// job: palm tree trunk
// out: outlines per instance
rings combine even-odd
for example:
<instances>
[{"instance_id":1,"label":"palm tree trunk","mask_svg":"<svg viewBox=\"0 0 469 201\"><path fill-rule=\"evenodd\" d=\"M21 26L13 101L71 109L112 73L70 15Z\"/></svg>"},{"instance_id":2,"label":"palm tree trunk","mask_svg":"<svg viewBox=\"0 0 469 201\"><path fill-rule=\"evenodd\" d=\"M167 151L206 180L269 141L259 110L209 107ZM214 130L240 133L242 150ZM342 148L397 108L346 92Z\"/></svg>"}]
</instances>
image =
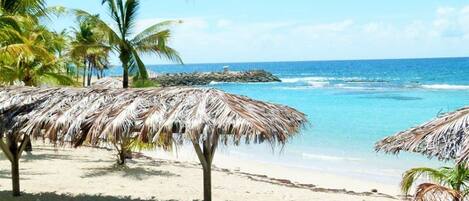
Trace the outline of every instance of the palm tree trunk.
<instances>
[{"instance_id":1,"label":"palm tree trunk","mask_svg":"<svg viewBox=\"0 0 469 201\"><path fill-rule=\"evenodd\" d=\"M125 63L123 70L123 88L128 88L129 86L129 74L127 65Z\"/></svg>"},{"instance_id":2,"label":"palm tree trunk","mask_svg":"<svg viewBox=\"0 0 469 201\"><path fill-rule=\"evenodd\" d=\"M86 58L84 58L83 74L83 87L87 86L86 85L86 73L87 65Z\"/></svg>"},{"instance_id":3,"label":"palm tree trunk","mask_svg":"<svg viewBox=\"0 0 469 201\"><path fill-rule=\"evenodd\" d=\"M123 46L122 46L119 48L121 52L120 53L119 58L122 64L123 72L123 88L128 88L129 86L129 68L130 54L131 56L130 50L127 49Z\"/></svg>"},{"instance_id":4,"label":"palm tree trunk","mask_svg":"<svg viewBox=\"0 0 469 201\"><path fill-rule=\"evenodd\" d=\"M88 69L87 82L87 86L91 86L92 69L92 62L88 62Z\"/></svg>"},{"instance_id":5,"label":"palm tree trunk","mask_svg":"<svg viewBox=\"0 0 469 201\"><path fill-rule=\"evenodd\" d=\"M79 74L78 65L76 65L75 70L76 80L78 83L79 79Z\"/></svg>"}]
</instances>

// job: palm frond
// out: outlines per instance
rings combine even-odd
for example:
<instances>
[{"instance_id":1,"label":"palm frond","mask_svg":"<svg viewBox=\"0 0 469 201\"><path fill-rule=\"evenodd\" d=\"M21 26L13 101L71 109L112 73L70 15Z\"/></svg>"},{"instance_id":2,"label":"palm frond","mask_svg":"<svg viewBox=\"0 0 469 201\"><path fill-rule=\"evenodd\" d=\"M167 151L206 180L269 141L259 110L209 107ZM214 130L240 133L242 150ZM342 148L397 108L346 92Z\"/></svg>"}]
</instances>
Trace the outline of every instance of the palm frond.
<instances>
[{"instance_id":1,"label":"palm frond","mask_svg":"<svg viewBox=\"0 0 469 201\"><path fill-rule=\"evenodd\" d=\"M460 191L453 190L446 187L435 184L427 183L423 183L418 186L414 197L414 201L449 201L462 200L463 197Z\"/></svg>"},{"instance_id":2,"label":"palm frond","mask_svg":"<svg viewBox=\"0 0 469 201\"><path fill-rule=\"evenodd\" d=\"M137 43L145 38L150 37L148 36L154 35L160 32L167 31L169 31L168 27L183 22L180 20L166 20L153 25L147 28L135 36L133 40L131 40L135 43Z\"/></svg>"},{"instance_id":3,"label":"palm frond","mask_svg":"<svg viewBox=\"0 0 469 201\"><path fill-rule=\"evenodd\" d=\"M17 31L21 31L21 27L20 20L21 20L19 16L5 15L0 15L0 27L1 25L2 29L5 29L5 27L10 27Z\"/></svg>"},{"instance_id":4,"label":"palm frond","mask_svg":"<svg viewBox=\"0 0 469 201\"><path fill-rule=\"evenodd\" d=\"M137 0L128 0L125 2L124 11L124 15L122 16L123 20L123 27L124 33L122 33L126 36L130 36L132 34L131 29L132 31L134 27L136 22L137 13L139 6L139 1Z\"/></svg>"},{"instance_id":5,"label":"palm frond","mask_svg":"<svg viewBox=\"0 0 469 201\"><path fill-rule=\"evenodd\" d=\"M102 3L103 4L107 4L109 12L111 17L116 23L120 33L122 33L124 32L123 27L124 21L123 23L122 19L119 14L120 13L119 10L118 6L116 4L115 0L103 0ZM123 2L119 0L118 0L121 4ZM121 16L123 16L122 14ZM119 38L118 36L117 38Z\"/></svg>"},{"instance_id":6,"label":"palm frond","mask_svg":"<svg viewBox=\"0 0 469 201\"><path fill-rule=\"evenodd\" d=\"M133 40L132 43L134 44L135 48L138 52L147 54L151 53L156 55L163 59L166 59L173 62L179 63L183 63L177 51L167 45L169 39L171 35L170 30L166 29L167 30L162 30L149 35L147 35L143 38L137 38L140 40Z\"/></svg>"},{"instance_id":7,"label":"palm frond","mask_svg":"<svg viewBox=\"0 0 469 201\"><path fill-rule=\"evenodd\" d=\"M107 34L107 38L106 39L110 42L108 43L114 46L114 47L118 46L123 43L123 42L119 36L109 25L96 15L93 15L83 10L78 9L74 9L73 11L75 15L78 19L80 21L85 21L90 20L94 22L99 31L102 31L106 36Z\"/></svg>"},{"instance_id":8,"label":"palm frond","mask_svg":"<svg viewBox=\"0 0 469 201\"><path fill-rule=\"evenodd\" d=\"M2 0L1 2L0 0L0 5L3 10L4 11L11 14L30 15L44 15L46 14L45 7L46 3L45 0Z\"/></svg>"},{"instance_id":9,"label":"palm frond","mask_svg":"<svg viewBox=\"0 0 469 201\"><path fill-rule=\"evenodd\" d=\"M400 185L401 187L401 191L406 194L408 194L411 188L414 184L416 180L422 177L426 177L430 179L435 182L440 182L444 181L446 175L441 172L440 170L433 169L431 168L421 167L419 168L413 168L409 170L406 171L403 175L403 177Z\"/></svg>"},{"instance_id":10,"label":"palm frond","mask_svg":"<svg viewBox=\"0 0 469 201\"><path fill-rule=\"evenodd\" d=\"M72 85L75 83L74 80L67 75L64 75L60 73L46 72L40 74L39 78L41 81L41 83L50 83L56 85Z\"/></svg>"},{"instance_id":11,"label":"palm frond","mask_svg":"<svg viewBox=\"0 0 469 201\"><path fill-rule=\"evenodd\" d=\"M131 72L132 70L137 73L136 76L139 79L148 79L148 73L144 63L143 62L140 58L140 57L135 49L132 49L132 61ZM133 70L135 69L138 69L138 71Z\"/></svg>"}]
</instances>

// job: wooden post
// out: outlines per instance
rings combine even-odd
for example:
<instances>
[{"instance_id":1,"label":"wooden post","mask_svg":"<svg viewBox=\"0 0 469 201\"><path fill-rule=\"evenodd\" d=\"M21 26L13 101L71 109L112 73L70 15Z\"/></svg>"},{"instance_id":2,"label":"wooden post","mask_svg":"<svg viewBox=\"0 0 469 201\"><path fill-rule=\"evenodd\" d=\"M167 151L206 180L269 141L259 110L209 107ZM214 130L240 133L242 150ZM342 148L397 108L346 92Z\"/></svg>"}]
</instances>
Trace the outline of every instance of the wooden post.
<instances>
[{"instance_id":1,"label":"wooden post","mask_svg":"<svg viewBox=\"0 0 469 201\"><path fill-rule=\"evenodd\" d=\"M20 186L19 169L19 160L17 156L15 156L13 161L11 163L11 168L12 186L12 190L13 196L20 196Z\"/></svg>"},{"instance_id":2,"label":"wooden post","mask_svg":"<svg viewBox=\"0 0 469 201\"><path fill-rule=\"evenodd\" d=\"M213 158L216 148L218 144L218 135L208 135L207 139L205 139L202 143L203 148L200 147L200 144L197 139L192 139L192 141L193 145L203 169L203 174L204 196L204 201L212 201L211 186L211 167Z\"/></svg>"},{"instance_id":3,"label":"wooden post","mask_svg":"<svg viewBox=\"0 0 469 201\"><path fill-rule=\"evenodd\" d=\"M202 144L204 144L203 149L203 154L207 164L205 165L207 166L203 166L203 171L204 189L204 201L210 201L212 200L211 193L211 167L212 163L210 142L211 141L207 140Z\"/></svg>"},{"instance_id":4,"label":"wooden post","mask_svg":"<svg viewBox=\"0 0 469 201\"><path fill-rule=\"evenodd\" d=\"M117 163L119 165L124 165L125 163L126 156L125 158L125 156L126 152L123 144L122 141L119 145L114 143L114 145L117 151L118 151L117 158L118 158Z\"/></svg>"},{"instance_id":5,"label":"wooden post","mask_svg":"<svg viewBox=\"0 0 469 201\"><path fill-rule=\"evenodd\" d=\"M118 150L118 165L124 165L125 163L125 152L124 150L120 150L119 152Z\"/></svg>"},{"instance_id":6,"label":"wooden post","mask_svg":"<svg viewBox=\"0 0 469 201\"><path fill-rule=\"evenodd\" d=\"M18 144L18 140L17 142L18 137L12 134L8 135L7 140L8 141L7 145L5 144L2 138L0 138L0 147L1 149L9 160L11 164L12 191L14 197L15 196L20 196L20 187L19 166L19 160L21 156L22 153L26 147L26 146L29 141L29 137L28 135L24 135L22 140L21 141L19 147Z\"/></svg>"}]
</instances>

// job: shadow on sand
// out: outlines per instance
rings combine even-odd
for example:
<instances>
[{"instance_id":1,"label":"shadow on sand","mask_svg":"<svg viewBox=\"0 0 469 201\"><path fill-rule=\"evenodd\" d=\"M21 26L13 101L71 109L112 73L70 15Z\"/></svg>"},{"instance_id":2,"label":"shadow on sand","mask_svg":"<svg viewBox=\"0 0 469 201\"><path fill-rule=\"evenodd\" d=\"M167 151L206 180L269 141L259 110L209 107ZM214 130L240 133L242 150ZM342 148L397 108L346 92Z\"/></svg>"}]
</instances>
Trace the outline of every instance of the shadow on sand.
<instances>
[{"instance_id":1,"label":"shadow on sand","mask_svg":"<svg viewBox=\"0 0 469 201\"><path fill-rule=\"evenodd\" d=\"M71 156L71 155L55 153L51 154L43 154L31 153L25 152L22 156L21 158L22 162L27 162L37 160L72 160L76 161L77 160L89 163L106 162L112 162L116 160L109 159L107 160L99 159L93 160L95 159L88 159L87 157L77 156Z\"/></svg>"},{"instance_id":2,"label":"shadow on sand","mask_svg":"<svg viewBox=\"0 0 469 201\"><path fill-rule=\"evenodd\" d=\"M139 167L133 167L131 168L127 166L124 166L115 164L109 167L93 168L89 168L85 170L89 170L88 171L85 175L81 176L83 178L104 176L110 174L117 173L124 177L129 177L134 179L141 180L147 178L150 176L174 177L178 177L181 176L168 171L152 170L147 168Z\"/></svg>"},{"instance_id":3,"label":"shadow on sand","mask_svg":"<svg viewBox=\"0 0 469 201\"><path fill-rule=\"evenodd\" d=\"M9 170L5 170L1 169L0 172L0 179L10 179L11 177L10 172Z\"/></svg>"},{"instance_id":4,"label":"shadow on sand","mask_svg":"<svg viewBox=\"0 0 469 201\"><path fill-rule=\"evenodd\" d=\"M148 200L140 199L133 199L129 197L116 197L112 196L94 195L82 195L84 194L79 195L59 194L52 192L40 193L36 194L26 193L22 192L22 196L18 197L11 197L12 191L0 191L0 197L2 201L163 201L153 198ZM167 201L178 201L176 200L164 200Z\"/></svg>"},{"instance_id":5,"label":"shadow on sand","mask_svg":"<svg viewBox=\"0 0 469 201\"><path fill-rule=\"evenodd\" d=\"M64 160L72 160L76 158L71 157L73 156L62 154L38 154L25 152L25 154L23 154L21 158L23 161L20 162L27 162L37 160L49 160L53 159Z\"/></svg>"}]
</instances>

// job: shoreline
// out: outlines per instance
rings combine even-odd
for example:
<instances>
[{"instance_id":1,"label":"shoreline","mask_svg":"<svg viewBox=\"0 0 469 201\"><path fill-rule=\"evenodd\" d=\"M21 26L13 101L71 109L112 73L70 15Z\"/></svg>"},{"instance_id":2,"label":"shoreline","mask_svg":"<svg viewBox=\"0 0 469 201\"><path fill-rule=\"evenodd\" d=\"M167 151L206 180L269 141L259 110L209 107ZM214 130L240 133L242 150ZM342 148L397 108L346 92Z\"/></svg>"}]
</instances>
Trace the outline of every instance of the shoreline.
<instances>
[{"instance_id":1,"label":"shoreline","mask_svg":"<svg viewBox=\"0 0 469 201\"><path fill-rule=\"evenodd\" d=\"M48 145L36 144L32 154L23 156L20 163L20 171L22 191L26 195L14 200L91 200L115 201L146 200L196 200L202 198L202 170L199 163L182 160L173 160L136 153L135 158L127 161L127 168L115 168L115 154L112 150L89 148L65 148ZM311 183L278 176L273 173L285 170L271 166L264 167L268 174L250 170L245 167L257 168L261 165L254 162L247 162L242 166L231 168L226 168L218 165L226 162L221 154L217 154L213 174L213 191L215 200L247 200L255 196L257 200L302 200L306 201L315 200L329 200L334 201L349 200L358 201L397 200L399 196L386 194L381 186L375 186L379 191L373 194L369 189L365 192L344 188L346 183L351 181L343 177L311 176L315 174L301 175L317 181L326 179L335 184L335 188L329 188L316 182ZM10 196L11 190L8 161L2 156L0 160L0 196ZM243 162L236 159L229 158L232 163ZM298 170L288 169L291 173ZM90 197L85 199L81 196Z\"/></svg>"},{"instance_id":2,"label":"shoreline","mask_svg":"<svg viewBox=\"0 0 469 201\"><path fill-rule=\"evenodd\" d=\"M283 180L288 183L296 184L300 186L306 186L328 191L366 195L372 195L371 192L377 189L377 193L396 198L402 196L397 183L393 184L362 179L354 178L355 177L330 172L299 167L290 166L283 164L278 164L255 160L256 159L247 159L229 155L224 153L217 152L214 158L213 166L220 169L231 170L235 172L277 180ZM155 151L144 151L143 155L150 158L176 161L186 163L199 163L196 155L190 149L188 150L184 147L180 147L177 153L164 152L159 150Z\"/></svg>"}]
</instances>

